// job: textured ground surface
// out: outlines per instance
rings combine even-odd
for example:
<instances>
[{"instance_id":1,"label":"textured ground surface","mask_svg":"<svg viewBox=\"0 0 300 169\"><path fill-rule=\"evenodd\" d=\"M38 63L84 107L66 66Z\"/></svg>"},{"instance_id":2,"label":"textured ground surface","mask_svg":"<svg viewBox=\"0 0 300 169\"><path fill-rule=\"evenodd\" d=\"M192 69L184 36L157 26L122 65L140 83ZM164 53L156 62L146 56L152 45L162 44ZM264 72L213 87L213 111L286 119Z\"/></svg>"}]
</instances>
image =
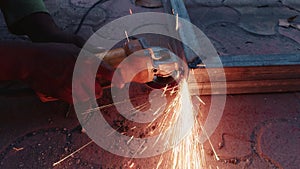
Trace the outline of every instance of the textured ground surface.
<instances>
[{"instance_id":1,"label":"textured ground surface","mask_svg":"<svg viewBox=\"0 0 300 169\"><path fill-rule=\"evenodd\" d=\"M220 157L220 161L216 161L212 155L212 149L208 142L204 144L206 155L207 165L214 169L219 168L238 169L242 168L261 169L271 169L275 168L296 169L300 167L300 93L278 93L276 94L237 95L227 95L226 107L219 126L211 137L212 143ZM200 28L210 39L217 50L221 55L252 54L300 53L300 30L290 27L286 28L278 26L278 19L285 19L300 14L299 0L284 0L280 1L270 0L259 1L247 0L236 1L232 0L191 0L186 3L192 22ZM68 110L68 105L62 102L42 103L33 95L25 96L0 96L0 107L2 112L0 116L0 168L52 168L52 164L90 141L88 137L80 132L76 115L72 112L66 119L65 115ZM116 156L105 151L95 144L91 144L70 158L62 162L57 168L116 168L133 166L133 168L155 168L158 162L158 158L132 160ZM162 11L162 9L149 9L133 6L129 0L111 0L96 6L87 16L78 34L87 38L106 23L122 16L129 14L129 7L133 12L154 11ZM58 25L65 30L71 32L75 31L82 17L90 7L94 4L97 0L45 0L46 4ZM27 40L27 37L19 37L9 34L2 17L0 17L0 39ZM210 97L202 97L207 106L201 107L204 115L208 113L210 102ZM103 103L111 101L104 94ZM121 121L112 116L111 120ZM299 22L300 18L296 18L295 22Z\"/></svg>"}]
</instances>

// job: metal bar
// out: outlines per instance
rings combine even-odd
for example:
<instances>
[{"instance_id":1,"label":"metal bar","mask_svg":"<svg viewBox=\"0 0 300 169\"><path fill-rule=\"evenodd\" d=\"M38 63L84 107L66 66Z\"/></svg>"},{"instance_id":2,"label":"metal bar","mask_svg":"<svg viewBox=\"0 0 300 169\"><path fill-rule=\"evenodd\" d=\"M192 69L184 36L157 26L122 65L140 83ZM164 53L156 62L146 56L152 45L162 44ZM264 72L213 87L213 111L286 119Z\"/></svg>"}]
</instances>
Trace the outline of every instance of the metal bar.
<instances>
[{"instance_id":1,"label":"metal bar","mask_svg":"<svg viewBox=\"0 0 300 169\"><path fill-rule=\"evenodd\" d=\"M279 54L259 55L239 55L221 56L220 58L224 68L227 67L236 67L263 66L279 66L296 65L300 65L300 53L297 53L293 54ZM217 59L215 65L213 60L217 58L207 58L210 59L210 64L205 67L208 68L213 68L220 67L220 64L218 64Z\"/></svg>"},{"instance_id":2,"label":"metal bar","mask_svg":"<svg viewBox=\"0 0 300 169\"><path fill-rule=\"evenodd\" d=\"M199 42L195 36L195 34L193 28L189 25L185 25L185 29L178 29L180 37L183 43L183 46L186 59L187 62L189 67L192 68L197 68L199 64L203 63L202 62L199 56L198 56L189 48L184 44L190 44L195 45L196 48L199 47ZM184 2L181 0L170 0L170 4L172 9L172 11L175 16L178 14L178 17L182 18L190 22L190 18L185 6ZM187 43L188 41L193 43Z\"/></svg>"}]
</instances>

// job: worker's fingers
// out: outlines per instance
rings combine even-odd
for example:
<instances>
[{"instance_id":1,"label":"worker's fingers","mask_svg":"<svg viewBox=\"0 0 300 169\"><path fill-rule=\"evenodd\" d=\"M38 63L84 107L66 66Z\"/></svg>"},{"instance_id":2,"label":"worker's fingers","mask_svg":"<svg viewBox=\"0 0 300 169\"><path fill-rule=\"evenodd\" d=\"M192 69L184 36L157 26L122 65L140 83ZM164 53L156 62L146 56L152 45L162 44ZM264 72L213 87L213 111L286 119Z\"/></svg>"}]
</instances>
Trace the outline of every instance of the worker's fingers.
<instances>
[{"instance_id":1,"label":"worker's fingers","mask_svg":"<svg viewBox=\"0 0 300 169\"><path fill-rule=\"evenodd\" d=\"M85 48L81 49L89 52L94 55L95 54L105 52L105 49L101 47L97 46L92 45L94 44L87 43L83 45L85 46L83 47Z\"/></svg>"},{"instance_id":2,"label":"worker's fingers","mask_svg":"<svg viewBox=\"0 0 300 169\"><path fill-rule=\"evenodd\" d=\"M120 65L119 65L117 69L117 70L121 73L113 75L119 76L118 75L121 77L114 77L115 80L118 81L118 78L123 80L123 83L134 82L140 83L144 83L148 82L152 80L154 75L153 74L151 69L152 61L150 57L145 55L143 51L137 51L132 54L122 61Z\"/></svg>"},{"instance_id":3,"label":"worker's fingers","mask_svg":"<svg viewBox=\"0 0 300 169\"><path fill-rule=\"evenodd\" d=\"M102 96L102 89L100 85L95 80L91 79L82 79L77 82L73 83L73 94L72 92L73 99L73 103L75 104L81 102L85 102L94 99L96 99ZM93 83L94 82L96 83Z\"/></svg>"}]
</instances>

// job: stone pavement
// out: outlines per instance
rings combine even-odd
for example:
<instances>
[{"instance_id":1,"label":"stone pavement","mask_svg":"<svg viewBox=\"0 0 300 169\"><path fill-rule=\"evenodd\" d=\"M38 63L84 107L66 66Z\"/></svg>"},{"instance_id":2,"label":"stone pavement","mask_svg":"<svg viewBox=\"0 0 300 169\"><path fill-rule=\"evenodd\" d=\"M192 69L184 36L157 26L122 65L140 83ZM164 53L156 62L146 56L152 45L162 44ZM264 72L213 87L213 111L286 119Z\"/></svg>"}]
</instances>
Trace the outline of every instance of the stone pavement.
<instances>
[{"instance_id":1,"label":"stone pavement","mask_svg":"<svg viewBox=\"0 0 300 169\"><path fill-rule=\"evenodd\" d=\"M300 149L299 145L300 139L300 93L274 93L272 94L238 95L228 95L225 110L221 122L211 138L212 144L220 157L219 162L213 158L211 146L206 142L204 146L206 154L207 166L211 168L226 168L231 169L238 168L265 169L281 168L290 169L298 169L300 165ZM300 1L296 0L214 0L187 0L186 2L192 23L199 27L210 39L222 57L227 55L296 53L300 53L300 30L291 27L285 28L278 25L278 19L286 19L300 14ZM80 132L76 115L72 113L65 119L65 114L68 110L68 105L62 102L42 103L33 95L19 97L15 96L0 96L0 105L2 112L0 116L0 162L0 168L51 168L53 163L69 154L88 142L89 138ZM154 168L158 162L158 158L132 160L113 155L92 144L60 164L56 168L116 168L133 166L133 168ZM129 14L129 8L135 13L148 11L155 12L162 12L163 8L149 9L135 6L128 0L109 0L93 8L87 16L79 32L86 39L105 24L115 19ZM86 12L97 0L45 0L46 4L58 25L66 31L75 32L82 17ZM0 17L0 40L29 40L25 37L14 36L7 31L2 17ZM207 106L201 107L203 114L207 115L210 103L210 97L202 97ZM295 24L300 22L300 17L294 20ZM107 102L105 97L103 102Z\"/></svg>"},{"instance_id":2,"label":"stone pavement","mask_svg":"<svg viewBox=\"0 0 300 169\"><path fill-rule=\"evenodd\" d=\"M287 6L291 8L298 8L298 10L300 6L300 2L297 0L191 0L192 3L196 3L205 6L249 6L253 7L272 6Z\"/></svg>"}]
</instances>

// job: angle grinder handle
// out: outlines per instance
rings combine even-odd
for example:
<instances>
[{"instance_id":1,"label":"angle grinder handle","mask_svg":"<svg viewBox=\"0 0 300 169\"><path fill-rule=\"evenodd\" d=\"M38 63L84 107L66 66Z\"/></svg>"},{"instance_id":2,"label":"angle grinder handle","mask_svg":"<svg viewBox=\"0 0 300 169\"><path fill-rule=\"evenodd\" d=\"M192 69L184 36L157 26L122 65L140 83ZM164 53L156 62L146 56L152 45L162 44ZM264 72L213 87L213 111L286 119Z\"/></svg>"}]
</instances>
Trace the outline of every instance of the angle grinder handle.
<instances>
[{"instance_id":1,"label":"angle grinder handle","mask_svg":"<svg viewBox=\"0 0 300 169\"><path fill-rule=\"evenodd\" d=\"M104 60L103 58L104 62L105 62L109 64L114 68L116 68L122 61L124 59L128 56L135 52L146 48L146 41L141 38L139 39L132 40L126 43L125 43L123 48L118 48L109 50L105 55Z\"/></svg>"},{"instance_id":2,"label":"angle grinder handle","mask_svg":"<svg viewBox=\"0 0 300 169\"><path fill-rule=\"evenodd\" d=\"M113 68L116 69L117 67L127 56L126 52L124 48L118 48L110 50L105 54L105 55L103 59L104 62L108 64Z\"/></svg>"}]
</instances>

